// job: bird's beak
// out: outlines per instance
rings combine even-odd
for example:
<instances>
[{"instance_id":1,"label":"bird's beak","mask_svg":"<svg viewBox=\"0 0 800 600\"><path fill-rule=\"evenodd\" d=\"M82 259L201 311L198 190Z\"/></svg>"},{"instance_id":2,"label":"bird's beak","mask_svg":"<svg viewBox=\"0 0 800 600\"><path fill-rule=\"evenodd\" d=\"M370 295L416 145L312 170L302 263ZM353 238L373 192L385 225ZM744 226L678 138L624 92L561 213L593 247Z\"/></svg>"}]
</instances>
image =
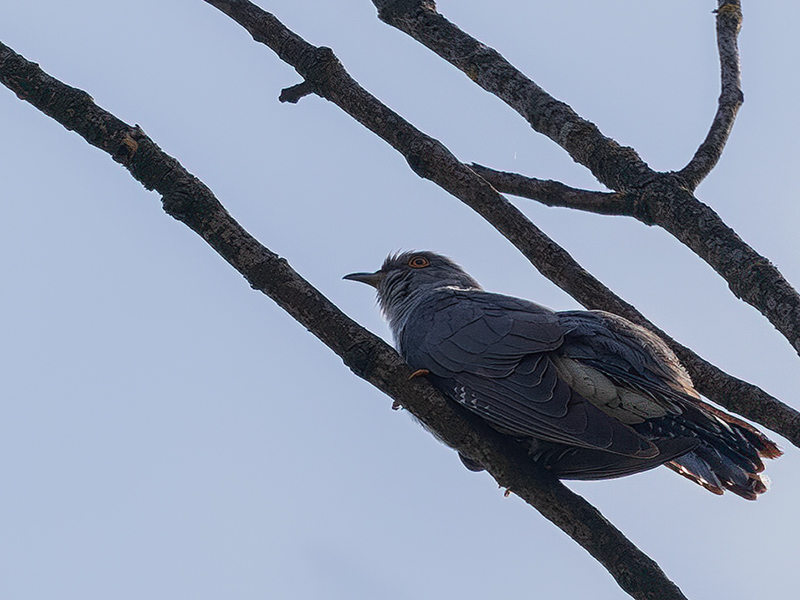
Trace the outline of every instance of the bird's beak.
<instances>
[{"instance_id":1,"label":"bird's beak","mask_svg":"<svg viewBox=\"0 0 800 600\"><path fill-rule=\"evenodd\" d=\"M376 288L386 276L385 272L379 270L373 273L360 272L358 273L352 273L344 276L343 279L356 281L364 283Z\"/></svg>"}]
</instances>

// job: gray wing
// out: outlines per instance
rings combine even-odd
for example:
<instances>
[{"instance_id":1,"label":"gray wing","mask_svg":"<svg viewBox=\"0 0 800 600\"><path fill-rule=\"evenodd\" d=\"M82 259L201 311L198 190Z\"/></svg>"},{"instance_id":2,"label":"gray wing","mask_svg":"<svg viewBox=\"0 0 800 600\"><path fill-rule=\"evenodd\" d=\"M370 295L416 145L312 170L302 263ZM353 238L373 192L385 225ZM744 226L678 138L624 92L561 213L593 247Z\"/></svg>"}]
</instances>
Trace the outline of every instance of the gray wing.
<instances>
[{"instance_id":1,"label":"gray wing","mask_svg":"<svg viewBox=\"0 0 800 600\"><path fill-rule=\"evenodd\" d=\"M432 382L448 396L485 419L503 432L642 458L656 456L658 449L628 426L604 413L572 389L562 378L553 360L554 354L563 344L567 331L556 312L519 299L477 291L442 290L414 310L398 340L401 353L412 368L430 370Z\"/></svg>"},{"instance_id":2,"label":"gray wing","mask_svg":"<svg viewBox=\"0 0 800 600\"><path fill-rule=\"evenodd\" d=\"M566 311L557 313L560 324L567 330L559 355L601 372L620 385L642 391L658 401L667 412L681 412L669 401L688 397L696 400L700 396L694 388L690 378L674 354L661 339L649 331L619 316L602 311Z\"/></svg>"}]
</instances>

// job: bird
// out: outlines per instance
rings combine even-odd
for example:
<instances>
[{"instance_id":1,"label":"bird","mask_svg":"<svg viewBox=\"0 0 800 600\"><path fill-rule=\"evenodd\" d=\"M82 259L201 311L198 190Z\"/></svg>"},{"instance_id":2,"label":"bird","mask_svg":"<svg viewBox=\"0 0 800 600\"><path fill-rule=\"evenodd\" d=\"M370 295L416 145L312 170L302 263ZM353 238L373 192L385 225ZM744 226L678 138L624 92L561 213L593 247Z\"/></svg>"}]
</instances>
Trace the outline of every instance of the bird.
<instances>
[{"instance_id":1,"label":"bird","mask_svg":"<svg viewBox=\"0 0 800 600\"><path fill-rule=\"evenodd\" d=\"M408 251L390 254L378 271L346 274L345 279L365 283L377 289L378 302L393 334L396 348L416 376L425 376L444 396L486 421L494 429L524 444L531 459L560 479L591 480L609 479L634 474L664 465L718 496L727 491L752 501L768 489L762 458L775 458L783 454L779 447L758 429L702 400L685 368L665 342L651 331L613 313L597 310L556 311L525 299L484 291L477 281L450 258L431 251ZM462 463L470 470L481 471L481 465L461 454Z\"/></svg>"}]
</instances>

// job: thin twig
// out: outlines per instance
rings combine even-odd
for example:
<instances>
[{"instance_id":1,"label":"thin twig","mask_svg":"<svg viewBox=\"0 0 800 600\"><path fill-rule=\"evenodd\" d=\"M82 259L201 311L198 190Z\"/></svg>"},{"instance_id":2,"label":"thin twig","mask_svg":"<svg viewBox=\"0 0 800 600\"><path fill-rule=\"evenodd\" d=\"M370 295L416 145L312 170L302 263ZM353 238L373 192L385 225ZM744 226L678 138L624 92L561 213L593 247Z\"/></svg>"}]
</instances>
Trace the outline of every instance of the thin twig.
<instances>
[{"instance_id":1,"label":"thin twig","mask_svg":"<svg viewBox=\"0 0 800 600\"><path fill-rule=\"evenodd\" d=\"M551 207L564 207L607 215L631 215L631 200L636 194L631 193L603 192L574 188L557 181L537 179L510 172L499 171L473 162L470 167L498 191L534 200Z\"/></svg>"},{"instance_id":2,"label":"thin twig","mask_svg":"<svg viewBox=\"0 0 800 600\"><path fill-rule=\"evenodd\" d=\"M657 564L642 552L593 507L530 460L525 449L490 429L487 425L449 403L420 377L409 381L410 369L387 344L352 321L277 255L262 245L234 220L206 185L185 170L177 160L163 152L140 128L131 126L96 105L87 93L63 84L0 42L0 80L16 94L93 145L106 151L146 188L160 192L165 211L194 230L258 290L266 294L341 357L352 370L407 408L442 440L486 468L500 486L511 490L567 533L608 569L623 589L636 598L651 600L686 600L677 586L666 577Z\"/></svg>"},{"instance_id":3,"label":"thin twig","mask_svg":"<svg viewBox=\"0 0 800 600\"><path fill-rule=\"evenodd\" d=\"M689 163L677 173L691 189L695 189L710 172L718 162L731 132L737 113L744 100L741 84L740 66L737 39L741 27L742 19L741 4L739 0L719 0L719 6L716 11L716 31L721 73L721 92L718 102L718 108L707 136Z\"/></svg>"},{"instance_id":4,"label":"thin twig","mask_svg":"<svg viewBox=\"0 0 800 600\"><path fill-rule=\"evenodd\" d=\"M230 16L241 25L258 41L270 47L305 78L313 81L316 93L334 103L401 153L415 173L436 183L476 211L519 249L540 272L588 308L602 309L620 315L649 328L664 338L679 356L688 357L686 366L697 385L709 399L779 433L800 447L800 413L756 387L728 375L673 340L584 269L561 247L540 230L471 168L457 160L444 145L417 129L362 88L347 72L329 48L313 46L286 28L272 15L245 0L205 0ZM738 390L735 399L731 395L732 390Z\"/></svg>"},{"instance_id":5,"label":"thin twig","mask_svg":"<svg viewBox=\"0 0 800 600\"><path fill-rule=\"evenodd\" d=\"M633 149L623 147L603 135L594 124L581 118L566 104L552 97L519 71L497 52L464 32L437 12L433 0L373 0L381 19L403 31L461 70L483 88L499 97L528 121L534 129L550 137L570 154L574 160L590 169L599 181L614 191L639 193L633 216L645 223L659 225L692 250L726 280L733 294L759 310L788 341L796 352L800 355L800 296L773 264L743 241L711 208L694 197L686 180L676 173L658 173L649 168ZM723 49L730 50L729 22L736 17L736 3L724 2L726 7L717 18L723 29ZM712 130L712 142L718 146L724 142L727 109L723 109L720 125ZM701 153L704 166L698 171L711 166L712 149L708 148ZM727 75L724 92L734 100L736 93ZM732 71L728 54L723 53L723 65L729 75Z\"/></svg>"},{"instance_id":6,"label":"thin twig","mask_svg":"<svg viewBox=\"0 0 800 600\"><path fill-rule=\"evenodd\" d=\"M299 100L308 95L314 93L313 87L307 80L289 87L282 90L279 96L279 102L297 103Z\"/></svg>"}]
</instances>

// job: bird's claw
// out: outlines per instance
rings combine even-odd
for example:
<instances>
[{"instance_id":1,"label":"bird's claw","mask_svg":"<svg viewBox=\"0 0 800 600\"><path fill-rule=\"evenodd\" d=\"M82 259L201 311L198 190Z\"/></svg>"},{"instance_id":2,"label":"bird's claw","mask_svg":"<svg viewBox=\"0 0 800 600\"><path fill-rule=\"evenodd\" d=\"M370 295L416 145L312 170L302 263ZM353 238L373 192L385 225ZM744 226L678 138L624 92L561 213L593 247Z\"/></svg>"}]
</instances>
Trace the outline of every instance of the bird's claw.
<instances>
[{"instance_id":1,"label":"bird's claw","mask_svg":"<svg viewBox=\"0 0 800 600\"><path fill-rule=\"evenodd\" d=\"M430 372L429 370L425 369L419 369L410 374L407 380L410 380L420 376L424 376L429 374Z\"/></svg>"}]
</instances>

